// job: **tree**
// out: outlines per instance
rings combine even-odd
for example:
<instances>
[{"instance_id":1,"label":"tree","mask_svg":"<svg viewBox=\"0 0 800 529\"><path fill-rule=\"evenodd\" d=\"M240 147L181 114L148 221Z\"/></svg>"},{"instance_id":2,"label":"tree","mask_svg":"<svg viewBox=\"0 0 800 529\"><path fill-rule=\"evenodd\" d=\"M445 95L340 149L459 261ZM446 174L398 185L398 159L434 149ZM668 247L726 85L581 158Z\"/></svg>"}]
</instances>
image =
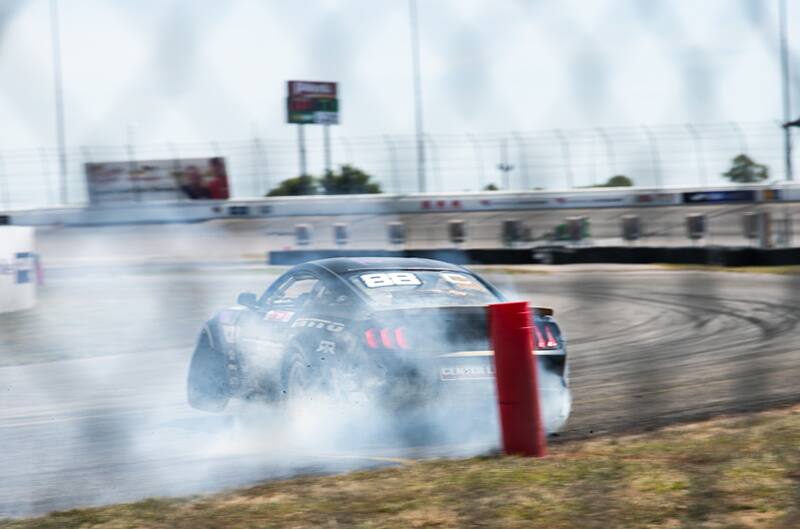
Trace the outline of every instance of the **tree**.
<instances>
[{"instance_id":1,"label":"tree","mask_svg":"<svg viewBox=\"0 0 800 529\"><path fill-rule=\"evenodd\" d=\"M740 154L733 159L733 166L726 172L722 175L732 182L739 183L750 183L762 181L769 178L769 170L767 166L756 162L748 156L744 154Z\"/></svg>"},{"instance_id":2,"label":"tree","mask_svg":"<svg viewBox=\"0 0 800 529\"><path fill-rule=\"evenodd\" d=\"M370 181L372 177L356 167L347 164L341 166L339 172L329 171L320 179L311 175L303 175L282 181L279 185L268 192L267 196L291 196L324 194L329 195L352 194L366 194L381 193L380 184Z\"/></svg>"},{"instance_id":3,"label":"tree","mask_svg":"<svg viewBox=\"0 0 800 529\"><path fill-rule=\"evenodd\" d=\"M616 175L609 178L605 183L596 185L586 186L584 187L591 188L619 187L629 187L635 185L632 179L624 175Z\"/></svg>"},{"instance_id":4,"label":"tree","mask_svg":"<svg viewBox=\"0 0 800 529\"><path fill-rule=\"evenodd\" d=\"M604 184L600 187L626 187L633 186L633 181L628 177L624 175L614 175Z\"/></svg>"},{"instance_id":5,"label":"tree","mask_svg":"<svg viewBox=\"0 0 800 529\"><path fill-rule=\"evenodd\" d=\"M354 194L368 194L381 193L381 189L379 184L375 182L371 182L371 176L359 169L350 165L346 164L341 166L339 172L329 171L319 180L325 195Z\"/></svg>"},{"instance_id":6,"label":"tree","mask_svg":"<svg viewBox=\"0 0 800 529\"><path fill-rule=\"evenodd\" d=\"M498 191L499 189L494 183L490 183L484 187L483 190L486 191Z\"/></svg>"},{"instance_id":7,"label":"tree","mask_svg":"<svg viewBox=\"0 0 800 529\"><path fill-rule=\"evenodd\" d=\"M303 175L296 177L287 179L281 182L279 185L268 192L267 196L289 196L314 195L318 193L318 186L314 177L310 175Z\"/></svg>"}]
</instances>

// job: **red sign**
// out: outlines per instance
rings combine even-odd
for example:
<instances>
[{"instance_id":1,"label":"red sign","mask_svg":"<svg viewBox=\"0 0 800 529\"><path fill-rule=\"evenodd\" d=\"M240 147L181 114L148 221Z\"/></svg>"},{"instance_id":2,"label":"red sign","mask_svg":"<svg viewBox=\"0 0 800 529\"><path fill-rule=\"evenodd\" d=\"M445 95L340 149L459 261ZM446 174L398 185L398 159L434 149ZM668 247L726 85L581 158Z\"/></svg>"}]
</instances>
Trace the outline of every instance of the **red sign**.
<instances>
[{"instance_id":1,"label":"red sign","mask_svg":"<svg viewBox=\"0 0 800 529\"><path fill-rule=\"evenodd\" d=\"M337 94L337 84L333 82L301 81L288 81L289 98L336 98Z\"/></svg>"}]
</instances>

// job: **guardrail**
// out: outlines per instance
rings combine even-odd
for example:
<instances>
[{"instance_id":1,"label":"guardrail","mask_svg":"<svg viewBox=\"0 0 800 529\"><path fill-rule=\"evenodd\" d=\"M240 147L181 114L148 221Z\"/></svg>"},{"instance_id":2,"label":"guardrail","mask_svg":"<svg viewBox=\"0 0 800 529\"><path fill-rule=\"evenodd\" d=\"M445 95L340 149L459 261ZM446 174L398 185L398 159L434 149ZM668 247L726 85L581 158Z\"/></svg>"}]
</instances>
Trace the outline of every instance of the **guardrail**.
<instances>
[{"instance_id":1,"label":"guardrail","mask_svg":"<svg viewBox=\"0 0 800 529\"><path fill-rule=\"evenodd\" d=\"M767 186L730 186L711 189L691 188L608 188L562 191L494 192L445 194L308 196L218 201L191 201L123 204L103 207L77 207L14 211L5 212L10 224L23 225L97 225L155 223L184 223L226 218L250 218L365 214L380 215L449 212L472 212L559 209L626 208L690 205L766 203L800 201L800 185L771 185Z\"/></svg>"}]
</instances>

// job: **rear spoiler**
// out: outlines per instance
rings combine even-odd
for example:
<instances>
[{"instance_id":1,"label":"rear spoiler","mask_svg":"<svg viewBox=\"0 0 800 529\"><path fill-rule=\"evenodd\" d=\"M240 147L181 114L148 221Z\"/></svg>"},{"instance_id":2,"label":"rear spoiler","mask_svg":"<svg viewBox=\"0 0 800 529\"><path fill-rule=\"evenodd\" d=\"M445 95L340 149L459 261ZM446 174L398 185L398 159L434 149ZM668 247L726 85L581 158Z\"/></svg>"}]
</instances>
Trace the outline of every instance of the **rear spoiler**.
<instances>
[{"instance_id":1,"label":"rear spoiler","mask_svg":"<svg viewBox=\"0 0 800 529\"><path fill-rule=\"evenodd\" d=\"M535 315L544 316L552 316L554 315L554 311L552 308L542 307L532 307L532 310Z\"/></svg>"}]
</instances>

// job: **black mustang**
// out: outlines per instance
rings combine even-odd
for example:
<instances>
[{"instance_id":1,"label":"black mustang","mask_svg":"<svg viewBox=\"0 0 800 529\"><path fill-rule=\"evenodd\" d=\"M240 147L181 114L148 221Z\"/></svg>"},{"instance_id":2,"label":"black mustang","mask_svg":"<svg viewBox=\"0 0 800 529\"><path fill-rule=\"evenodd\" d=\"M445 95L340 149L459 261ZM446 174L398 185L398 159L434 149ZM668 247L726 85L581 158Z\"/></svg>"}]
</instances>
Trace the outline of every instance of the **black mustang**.
<instances>
[{"instance_id":1,"label":"black mustang","mask_svg":"<svg viewBox=\"0 0 800 529\"><path fill-rule=\"evenodd\" d=\"M368 399L394 409L428 403L446 394L470 396L490 401L494 387L493 353L487 336L486 305L505 300L489 282L463 267L429 259L383 258L332 258L303 263L282 274L261 296L245 292L238 296L238 306L221 310L202 328L191 363L188 380L188 401L194 408L221 412L232 397L276 402L314 397L322 394L346 400ZM548 308L533 310L533 339L538 365L540 390L549 403L543 411L548 431L557 431L565 422L571 407L564 339Z\"/></svg>"}]
</instances>

